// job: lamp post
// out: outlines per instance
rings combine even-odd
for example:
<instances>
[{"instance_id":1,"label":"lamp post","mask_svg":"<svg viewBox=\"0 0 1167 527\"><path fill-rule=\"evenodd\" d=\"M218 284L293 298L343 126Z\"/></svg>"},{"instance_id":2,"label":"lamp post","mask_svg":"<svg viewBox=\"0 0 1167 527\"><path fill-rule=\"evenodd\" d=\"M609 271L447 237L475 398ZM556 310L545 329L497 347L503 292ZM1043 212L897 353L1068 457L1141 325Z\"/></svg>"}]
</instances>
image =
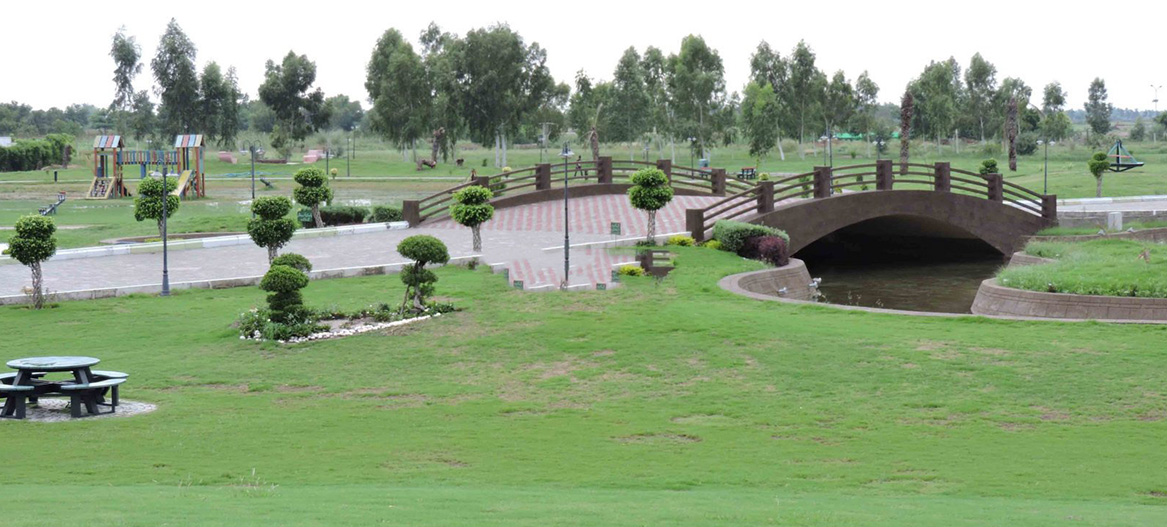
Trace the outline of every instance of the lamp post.
<instances>
[{"instance_id":1,"label":"lamp post","mask_svg":"<svg viewBox=\"0 0 1167 527\"><path fill-rule=\"evenodd\" d=\"M568 165L568 161L574 154L569 147L566 141L560 154L564 161L564 172L563 174L564 182L563 190L564 206L564 274L560 289L566 291L569 284L570 256L569 217L569 208Z\"/></svg>"},{"instance_id":2,"label":"lamp post","mask_svg":"<svg viewBox=\"0 0 1167 527\"><path fill-rule=\"evenodd\" d=\"M1162 85L1157 86L1153 84L1150 84L1154 91L1154 97L1152 101L1154 105L1154 110L1157 115L1158 113L1157 104L1159 100L1158 97L1158 90L1162 88ZM1157 132L1153 124L1152 126L1153 142L1157 142Z\"/></svg>"},{"instance_id":3,"label":"lamp post","mask_svg":"<svg viewBox=\"0 0 1167 527\"><path fill-rule=\"evenodd\" d=\"M351 177L351 169L352 147L352 137L350 131L350 135L346 139L346 177Z\"/></svg>"},{"instance_id":4,"label":"lamp post","mask_svg":"<svg viewBox=\"0 0 1167 527\"><path fill-rule=\"evenodd\" d=\"M170 295L170 291L168 275L168 240L167 233L168 199L170 194L167 190L167 177L168 167L164 162L162 173L162 229L163 261L162 280L160 296L166 297Z\"/></svg>"}]
</instances>

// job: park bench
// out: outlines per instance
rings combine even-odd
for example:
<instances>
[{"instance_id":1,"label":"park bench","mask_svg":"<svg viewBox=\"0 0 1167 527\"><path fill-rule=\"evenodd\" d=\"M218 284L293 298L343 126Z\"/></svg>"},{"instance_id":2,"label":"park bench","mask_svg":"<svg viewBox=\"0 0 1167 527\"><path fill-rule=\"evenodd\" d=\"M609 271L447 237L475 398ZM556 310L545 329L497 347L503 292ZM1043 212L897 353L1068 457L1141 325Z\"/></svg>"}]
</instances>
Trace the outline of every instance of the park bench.
<instances>
[{"instance_id":1,"label":"park bench","mask_svg":"<svg viewBox=\"0 0 1167 527\"><path fill-rule=\"evenodd\" d=\"M738 179L747 180L753 180L757 178L756 167L742 167L738 175Z\"/></svg>"},{"instance_id":2,"label":"park bench","mask_svg":"<svg viewBox=\"0 0 1167 527\"><path fill-rule=\"evenodd\" d=\"M108 378L103 380L86 384L69 384L61 386L61 392L70 394L70 405L73 418L79 418L83 416L81 412L81 405L85 405L90 415L100 414L98 406L108 406L111 411L103 413L114 413L118 404L118 386L126 381L126 378ZM111 393L110 402L104 403L104 397L106 393Z\"/></svg>"},{"instance_id":3,"label":"park bench","mask_svg":"<svg viewBox=\"0 0 1167 527\"><path fill-rule=\"evenodd\" d=\"M270 182L261 177L259 180L262 183L269 189L274 189L274 185Z\"/></svg>"},{"instance_id":4,"label":"park bench","mask_svg":"<svg viewBox=\"0 0 1167 527\"><path fill-rule=\"evenodd\" d=\"M663 278L676 267L666 265L669 261L671 255L668 250L650 249L641 249L637 256L638 261L647 274L659 279Z\"/></svg>"},{"instance_id":5,"label":"park bench","mask_svg":"<svg viewBox=\"0 0 1167 527\"><path fill-rule=\"evenodd\" d=\"M223 151L218 152L218 157L219 161L226 162L232 164L237 164L237 159L231 152Z\"/></svg>"},{"instance_id":6,"label":"park bench","mask_svg":"<svg viewBox=\"0 0 1167 527\"><path fill-rule=\"evenodd\" d=\"M15 386L9 384L0 384L0 395L4 395L5 401L2 412L0 412L0 418L7 418L24 419L26 411L26 402L30 393L34 391L34 386L29 385Z\"/></svg>"}]
</instances>

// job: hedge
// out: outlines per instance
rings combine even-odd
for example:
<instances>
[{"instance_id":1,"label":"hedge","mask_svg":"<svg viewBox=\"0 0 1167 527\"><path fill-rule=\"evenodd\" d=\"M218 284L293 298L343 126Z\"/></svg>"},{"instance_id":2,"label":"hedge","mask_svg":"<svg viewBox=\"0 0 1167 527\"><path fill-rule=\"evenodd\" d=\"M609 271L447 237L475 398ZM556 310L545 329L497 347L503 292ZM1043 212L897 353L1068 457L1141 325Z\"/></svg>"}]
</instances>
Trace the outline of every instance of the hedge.
<instances>
[{"instance_id":1,"label":"hedge","mask_svg":"<svg viewBox=\"0 0 1167 527\"><path fill-rule=\"evenodd\" d=\"M781 230L765 226L729 220L719 220L714 224L713 237L720 242L722 250L739 253L743 250L748 239L761 236L778 236L789 242L789 236Z\"/></svg>"},{"instance_id":2,"label":"hedge","mask_svg":"<svg viewBox=\"0 0 1167 527\"><path fill-rule=\"evenodd\" d=\"M375 222L379 223L390 222L403 221L403 214L402 209L396 207L384 206L374 206L372 210L371 222Z\"/></svg>"}]
</instances>

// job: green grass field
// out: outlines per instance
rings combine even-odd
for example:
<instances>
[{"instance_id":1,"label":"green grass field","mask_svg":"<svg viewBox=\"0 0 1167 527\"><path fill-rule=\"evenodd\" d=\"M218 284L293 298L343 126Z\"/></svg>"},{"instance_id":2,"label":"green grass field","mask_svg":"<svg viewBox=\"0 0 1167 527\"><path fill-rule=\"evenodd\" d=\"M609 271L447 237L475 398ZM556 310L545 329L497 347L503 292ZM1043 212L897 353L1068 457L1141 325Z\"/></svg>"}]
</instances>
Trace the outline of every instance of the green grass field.
<instances>
[{"instance_id":1,"label":"green grass field","mask_svg":"<svg viewBox=\"0 0 1167 527\"><path fill-rule=\"evenodd\" d=\"M327 525L489 525L1108 526L1163 525L1167 520L1166 399L1163 327L891 316L748 300L717 289L718 277L761 267L725 252L676 247L679 267L665 282L630 278L625 287L604 292L530 294L509 290L500 276L454 268L439 269L438 293L466 310L396 331L293 346L241 341L230 325L236 314L263 301L257 288L181 292L170 298L136 296L67 304L41 311L0 308L4 358L44 354L86 354L103 358L102 366L131 373L122 398L158 403L157 412L135 417L62 423L0 422L5 457L4 526L42 526L47 518L84 518L93 523L128 526ZM401 282L392 276L314 282L304 292L308 304L352 309L401 297Z\"/></svg>"},{"instance_id":2,"label":"green grass field","mask_svg":"<svg viewBox=\"0 0 1167 527\"><path fill-rule=\"evenodd\" d=\"M1047 264L1005 268L998 276L1003 285L1027 290L1092 295L1125 296L1167 298L1167 249L1163 244L1125 239L1101 239L1082 242L1030 242L1025 249L1026 254L1057 260ZM1147 260L1141 258L1143 251L1147 251Z\"/></svg>"}]
</instances>

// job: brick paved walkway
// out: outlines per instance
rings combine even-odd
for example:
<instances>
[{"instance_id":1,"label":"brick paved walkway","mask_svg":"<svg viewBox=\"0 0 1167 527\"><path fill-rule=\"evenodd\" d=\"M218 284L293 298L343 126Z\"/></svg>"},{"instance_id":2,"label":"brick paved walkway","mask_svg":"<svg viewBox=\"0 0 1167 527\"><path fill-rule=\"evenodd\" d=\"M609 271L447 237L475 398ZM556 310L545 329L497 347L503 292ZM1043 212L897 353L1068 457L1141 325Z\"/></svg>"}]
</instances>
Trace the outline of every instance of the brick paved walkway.
<instances>
[{"instance_id":1,"label":"brick paved walkway","mask_svg":"<svg viewBox=\"0 0 1167 527\"><path fill-rule=\"evenodd\" d=\"M484 226L482 261L489 264L506 264L512 280L522 280L528 289L559 285L563 267L562 202L546 202L535 205L498 210L494 219ZM470 230L444 219L419 228L324 238L300 239L292 242L281 252L294 252L307 256L318 270L394 263L406 261L395 250L397 243L405 237L416 234L432 234L447 244L453 257L472 255ZM161 281L161 253L48 261L43 266L46 285L50 291L66 291L154 284ZM266 251L255 245L171 251L169 258L170 281L174 283L262 275L267 269ZM625 195L613 195L571 199L571 243L575 244L611 241L610 222L621 222L625 238L645 235L646 214L631 208ZM629 254L612 254L601 248L572 248L570 285L591 285L609 282L612 264L633 260ZM657 233L684 232L684 209L705 207L718 198L679 196L657 215ZM0 296L20 294L22 288L30 285L30 273L26 267L13 263L0 266Z\"/></svg>"}]
</instances>

